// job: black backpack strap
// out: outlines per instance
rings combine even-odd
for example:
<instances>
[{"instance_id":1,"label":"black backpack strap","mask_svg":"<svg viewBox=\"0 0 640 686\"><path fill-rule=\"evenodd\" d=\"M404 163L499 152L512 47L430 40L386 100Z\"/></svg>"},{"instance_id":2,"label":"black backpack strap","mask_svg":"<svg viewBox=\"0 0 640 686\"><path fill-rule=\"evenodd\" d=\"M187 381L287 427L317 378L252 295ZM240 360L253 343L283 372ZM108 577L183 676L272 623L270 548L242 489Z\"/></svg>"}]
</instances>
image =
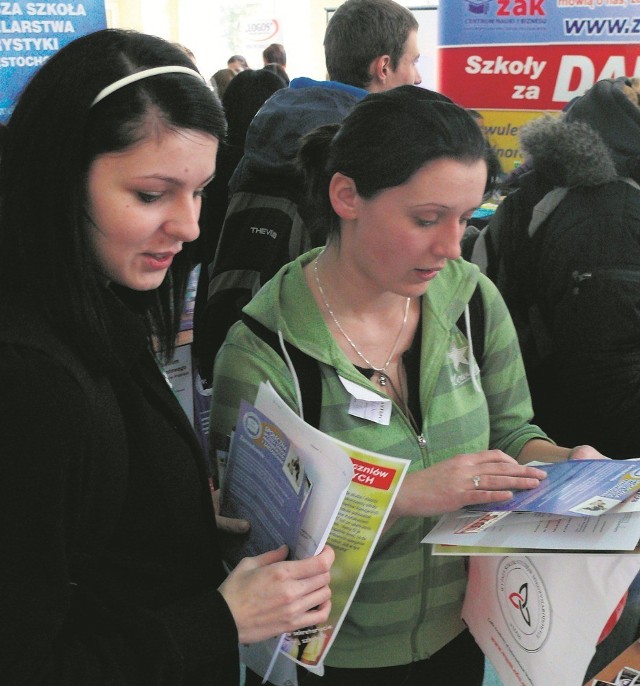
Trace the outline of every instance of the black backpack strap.
<instances>
[{"instance_id":1,"label":"black backpack strap","mask_svg":"<svg viewBox=\"0 0 640 686\"><path fill-rule=\"evenodd\" d=\"M294 346L285 342L286 349L298 379L300 390L305 421L312 426L319 428L322 401L322 391L320 371L317 361ZM269 329L249 315L242 313L242 321L254 334L272 348L283 360L287 364L284 352L281 347L277 334Z\"/></svg>"},{"instance_id":2,"label":"black backpack strap","mask_svg":"<svg viewBox=\"0 0 640 686\"><path fill-rule=\"evenodd\" d=\"M485 334L485 320L484 305L481 290L479 284L476 287L468 304L469 308L471 331L471 338L473 342L473 352L479 366L481 367L484 354ZM456 323L457 327L469 338L464 315L464 311Z\"/></svg>"}]
</instances>

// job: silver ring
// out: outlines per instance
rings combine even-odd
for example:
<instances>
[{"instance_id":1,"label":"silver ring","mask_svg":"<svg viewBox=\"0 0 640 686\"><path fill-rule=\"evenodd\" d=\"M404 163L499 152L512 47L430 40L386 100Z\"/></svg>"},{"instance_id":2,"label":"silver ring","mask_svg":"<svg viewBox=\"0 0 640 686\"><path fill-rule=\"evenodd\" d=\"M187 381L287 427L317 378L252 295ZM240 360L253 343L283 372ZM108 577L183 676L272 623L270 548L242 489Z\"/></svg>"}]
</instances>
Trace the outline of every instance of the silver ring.
<instances>
[{"instance_id":1,"label":"silver ring","mask_svg":"<svg viewBox=\"0 0 640 686\"><path fill-rule=\"evenodd\" d=\"M477 489L479 488L480 480L480 476L477 475L472 477L473 484L475 489Z\"/></svg>"}]
</instances>

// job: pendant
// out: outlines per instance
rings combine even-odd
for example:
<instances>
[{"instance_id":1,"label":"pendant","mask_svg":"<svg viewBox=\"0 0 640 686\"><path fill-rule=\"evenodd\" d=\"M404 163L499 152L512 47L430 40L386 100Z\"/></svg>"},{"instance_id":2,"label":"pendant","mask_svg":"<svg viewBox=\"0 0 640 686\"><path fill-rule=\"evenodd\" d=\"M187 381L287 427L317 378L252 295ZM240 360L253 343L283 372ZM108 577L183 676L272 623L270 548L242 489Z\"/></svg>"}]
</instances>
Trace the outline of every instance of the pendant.
<instances>
[{"instance_id":1,"label":"pendant","mask_svg":"<svg viewBox=\"0 0 640 686\"><path fill-rule=\"evenodd\" d=\"M379 385L383 387L386 386L387 382L387 377L382 373L378 373L378 381Z\"/></svg>"}]
</instances>

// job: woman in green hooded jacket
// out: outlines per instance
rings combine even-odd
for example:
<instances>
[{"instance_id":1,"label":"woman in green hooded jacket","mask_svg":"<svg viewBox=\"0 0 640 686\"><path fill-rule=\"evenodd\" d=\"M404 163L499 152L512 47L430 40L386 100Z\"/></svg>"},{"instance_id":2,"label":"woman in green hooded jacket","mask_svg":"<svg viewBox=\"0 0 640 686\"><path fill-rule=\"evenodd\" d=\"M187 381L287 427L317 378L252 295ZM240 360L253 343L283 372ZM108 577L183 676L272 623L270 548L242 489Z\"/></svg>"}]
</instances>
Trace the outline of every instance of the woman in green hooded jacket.
<instances>
[{"instance_id":1,"label":"woman in green hooded jacket","mask_svg":"<svg viewBox=\"0 0 640 686\"><path fill-rule=\"evenodd\" d=\"M302 206L306 224L327 234L326 247L309 252L280 270L245 308L245 314L318 362L322 392L319 428L334 437L366 449L409 459L411 465L343 626L325 661L324 685L431 684L482 684L484 658L460 619L466 574L461 557L435 557L421 541L433 526L437 515L473 504L508 500L515 489L535 488L545 473L524 463L568 459L571 450L554 445L540 428L530 424L532 408L516 335L502 297L476 267L460 259L460 239L469 218L482 201L487 185L487 147L481 132L468 113L442 96L411 86L366 96L340 126L321 127L303 140L299 157L305 176L306 198ZM267 379L290 406L300 410L295 374L276 350L241 321L231 329L215 363L211 425L214 448L232 431L241 399L253 401L259 384ZM363 417L352 394L353 384L393 402L389 420ZM477 290L481 301L484 337L474 343L470 302ZM602 457L593 448L579 447L571 457ZM300 684L314 683L318 677L305 673Z\"/></svg>"}]
</instances>

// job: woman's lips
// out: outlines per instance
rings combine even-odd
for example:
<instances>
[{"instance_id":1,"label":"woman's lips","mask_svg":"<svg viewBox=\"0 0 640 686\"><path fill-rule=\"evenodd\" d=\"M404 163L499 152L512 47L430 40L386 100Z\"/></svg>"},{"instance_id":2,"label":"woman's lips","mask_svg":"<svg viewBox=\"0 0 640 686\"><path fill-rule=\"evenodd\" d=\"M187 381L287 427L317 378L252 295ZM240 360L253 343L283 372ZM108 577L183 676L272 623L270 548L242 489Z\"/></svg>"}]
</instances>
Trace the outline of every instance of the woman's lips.
<instances>
[{"instance_id":1,"label":"woman's lips","mask_svg":"<svg viewBox=\"0 0 640 686\"><path fill-rule=\"evenodd\" d=\"M144 253L143 256L148 266L152 269L166 269L171 266L175 253L173 252L164 252L162 253Z\"/></svg>"},{"instance_id":2,"label":"woman's lips","mask_svg":"<svg viewBox=\"0 0 640 686\"><path fill-rule=\"evenodd\" d=\"M419 279L423 281L429 281L436 277L440 270L438 269L420 269L418 267L415 271Z\"/></svg>"}]
</instances>

